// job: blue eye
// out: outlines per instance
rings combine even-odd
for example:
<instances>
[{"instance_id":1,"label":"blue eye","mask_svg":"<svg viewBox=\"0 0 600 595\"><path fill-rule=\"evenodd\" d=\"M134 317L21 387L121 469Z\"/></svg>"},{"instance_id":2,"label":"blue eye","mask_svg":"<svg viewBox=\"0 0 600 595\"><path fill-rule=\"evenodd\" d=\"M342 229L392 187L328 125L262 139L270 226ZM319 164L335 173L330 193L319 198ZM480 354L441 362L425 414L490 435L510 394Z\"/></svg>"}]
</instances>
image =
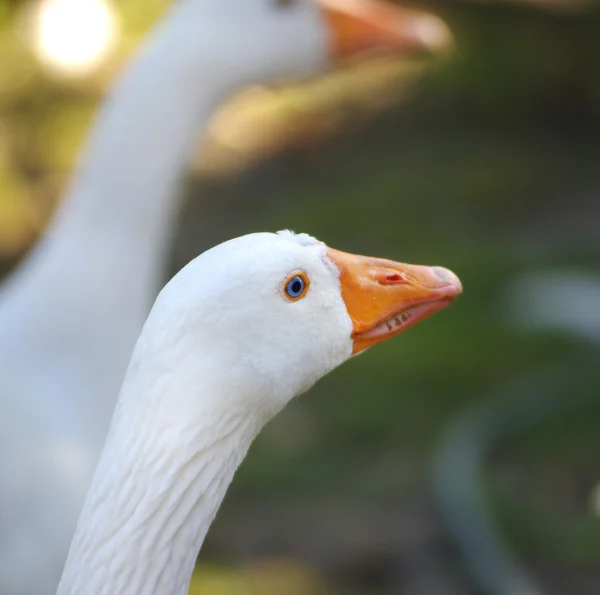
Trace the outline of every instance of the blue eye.
<instances>
[{"instance_id":1,"label":"blue eye","mask_svg":"<svg viewBox=\"0 0 600 595\"><path fill-rule=\"evenodd\" d=\"M297 300L303 296L308 286L308 281L303 274L296 274L289 278L286 282L284 290L287 297L293 300Z\"/></svg>"}]
</instances>

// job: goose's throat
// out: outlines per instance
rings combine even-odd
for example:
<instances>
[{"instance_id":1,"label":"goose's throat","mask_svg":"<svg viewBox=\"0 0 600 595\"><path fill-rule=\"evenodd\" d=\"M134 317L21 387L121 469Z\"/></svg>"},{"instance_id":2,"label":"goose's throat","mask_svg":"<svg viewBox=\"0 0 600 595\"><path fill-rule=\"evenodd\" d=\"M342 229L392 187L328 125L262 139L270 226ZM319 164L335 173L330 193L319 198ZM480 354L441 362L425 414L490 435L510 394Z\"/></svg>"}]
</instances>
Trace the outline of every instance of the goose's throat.
<instances>
[{"instance_id":1,"label":"goose's throat","mask_svg":"<svg viewBox=\"0 0 600 595\"><path fill-rule=\"evenodd\" d=\"M181 595L186 593L199 549L237 468L259 428L248 419L230 417L214 424L208 415L202 424L145 428L137 427L138 436L115 419L70 550L58 595L90 594L143 595L150 593Z\"/></svg>"}]
</instances>

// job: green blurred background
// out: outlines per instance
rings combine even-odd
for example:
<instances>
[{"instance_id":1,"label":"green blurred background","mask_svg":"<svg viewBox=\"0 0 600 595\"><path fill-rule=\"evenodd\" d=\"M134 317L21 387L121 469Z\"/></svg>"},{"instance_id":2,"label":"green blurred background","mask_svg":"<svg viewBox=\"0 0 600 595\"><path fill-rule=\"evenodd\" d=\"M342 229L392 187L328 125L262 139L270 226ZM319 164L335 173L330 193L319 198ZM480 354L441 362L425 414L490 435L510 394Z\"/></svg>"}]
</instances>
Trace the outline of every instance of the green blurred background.
<instances>
[{"instance_id":1,"label":"green blurred background","mask_svg":"<svg viewBox=\"0 0 600 595\"><path fill-rule=\"evenodd\" d=\"M578 369L580 407L541 420L499 445L488 460L480 485L510 546L550 595L600 594L600 398L600 378L593 337L571 329L566 322L579 306L577 293L560 302L552 324L534 324L536 301L552 296L552 284L525 307L514 289L531 275L567 270L600 280L600 5L576 0L499 1L449 0L419 4L443 17L455 35L455 48L445 56L409 62L379 59L350 65L321 79L270 89L254 89L233 101L200 142L184 191L180 229L172 254L172 272L215 243L248 232L286 228L309 232L337 248L406 261L445 265L459 274L465 286L464 296L446 312L342 367L293 404L265 429L239 471L202 551L193 593L220 595L370 594L465 595L480 593L444 530L431 492L430 460L447 422L474 404L515 399L510 382L538 371L558 369L564 361L588 358ZM15 266L43 228L69 178L88 126L109 82L168 4L160 0L122 0L114 3L122 25L117 47L100 69L84 77L61 76L44 69L29 46L25 1L0 0L0 269L3 274ZM600 301L589 323L598 330Z\"/></svg>"}]
</instances>

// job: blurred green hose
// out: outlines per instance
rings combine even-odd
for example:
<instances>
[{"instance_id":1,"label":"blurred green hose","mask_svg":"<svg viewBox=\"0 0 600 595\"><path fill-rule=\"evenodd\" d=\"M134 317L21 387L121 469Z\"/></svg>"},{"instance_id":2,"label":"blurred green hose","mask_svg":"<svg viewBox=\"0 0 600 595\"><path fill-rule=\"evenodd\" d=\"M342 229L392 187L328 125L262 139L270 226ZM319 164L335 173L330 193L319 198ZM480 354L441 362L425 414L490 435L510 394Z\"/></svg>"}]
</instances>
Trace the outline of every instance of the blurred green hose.
<instances>
[{"instance_id":1,"label":"blurred green hose","mask_svg":"<svg viewBox=\"0 0 600 595\"><path fill-rule=\"evenodd\" d=\"M435 450L432 465L432 475L434 492L444 524L452 537L476 583L487 595L543 595L544 591L511 551L495 522L485 495L483 481L486 458L496 446L548 419L584 405L597 397L590 389L592 371L597 375L600 351L593 349L580 350L573 359L514 382L495 392L483 401L479 401L460 413L448 426Z\"/></svg>"}]
</instances>

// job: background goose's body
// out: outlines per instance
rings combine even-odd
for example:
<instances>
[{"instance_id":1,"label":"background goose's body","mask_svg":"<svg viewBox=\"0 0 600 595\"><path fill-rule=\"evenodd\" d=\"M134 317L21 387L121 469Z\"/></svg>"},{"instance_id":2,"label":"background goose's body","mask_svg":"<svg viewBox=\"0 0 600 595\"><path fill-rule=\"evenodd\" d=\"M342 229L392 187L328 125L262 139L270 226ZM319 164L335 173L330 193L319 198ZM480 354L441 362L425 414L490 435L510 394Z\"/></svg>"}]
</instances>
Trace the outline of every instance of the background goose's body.
<instances>
[{"instance_id":1,"label":"background goose's body","mask_svg":"<svg viewBox=\"0 0 600 595\"><path fill-rule=\"evenodd\" d=\"M307 390L317 380L357 352L397 334L452 302L461 290L459 279L443 268L420 267L350 255L330 249L308 236L284 232L277 234L254 234L224 243L193 260L162 291L140 336L118 401L108 438L79 522L58 592L62 595L185 595L196 556L236 469L260 429L295 396Z\"/></svg>"},{"instance_id":2,"label":"background goose's body","mask_svg":"<svg viewBox=\"0 0 600 595\"><path fill-rule=\"evenodd\" d=\"M46 236L0 291L0 448L4 454L0 461L0 592L4 595L41 595L53 593L106 430L126 365L163 273L166 249L173 225L177 186L195 138L216 106L239 86L318 71L328 65L336 36L320 2L302 1L283 5L267 0L183 0L175 5L142 52L116 86L98 118L82 166ZM372 40L375 44L427 45L410 31L408 44L400 27ZM363 37L357 47L368 46L369 30L357 28L353 34Z\"/></svg>"},{"instance_id":3,"label":"background goose's body","mask_svg":"<svg viewBox=\"0 0 600 595\"><path fill-rule=\"evenodd\" d=\"M0 465L0 593L50 593L54 590L84 495L104 437L129 355L161 279L175 211L176 185L197 129L208 116L206 89L197 83L178 93L181 78L187 78L185 52L173 45L177 26L165 27L116 87L113 98L100 114L80 172L44 239L0 292L0 447L4 453ZM155 88L159 81L166 91Z\"/></svg>"}]
</instances>

